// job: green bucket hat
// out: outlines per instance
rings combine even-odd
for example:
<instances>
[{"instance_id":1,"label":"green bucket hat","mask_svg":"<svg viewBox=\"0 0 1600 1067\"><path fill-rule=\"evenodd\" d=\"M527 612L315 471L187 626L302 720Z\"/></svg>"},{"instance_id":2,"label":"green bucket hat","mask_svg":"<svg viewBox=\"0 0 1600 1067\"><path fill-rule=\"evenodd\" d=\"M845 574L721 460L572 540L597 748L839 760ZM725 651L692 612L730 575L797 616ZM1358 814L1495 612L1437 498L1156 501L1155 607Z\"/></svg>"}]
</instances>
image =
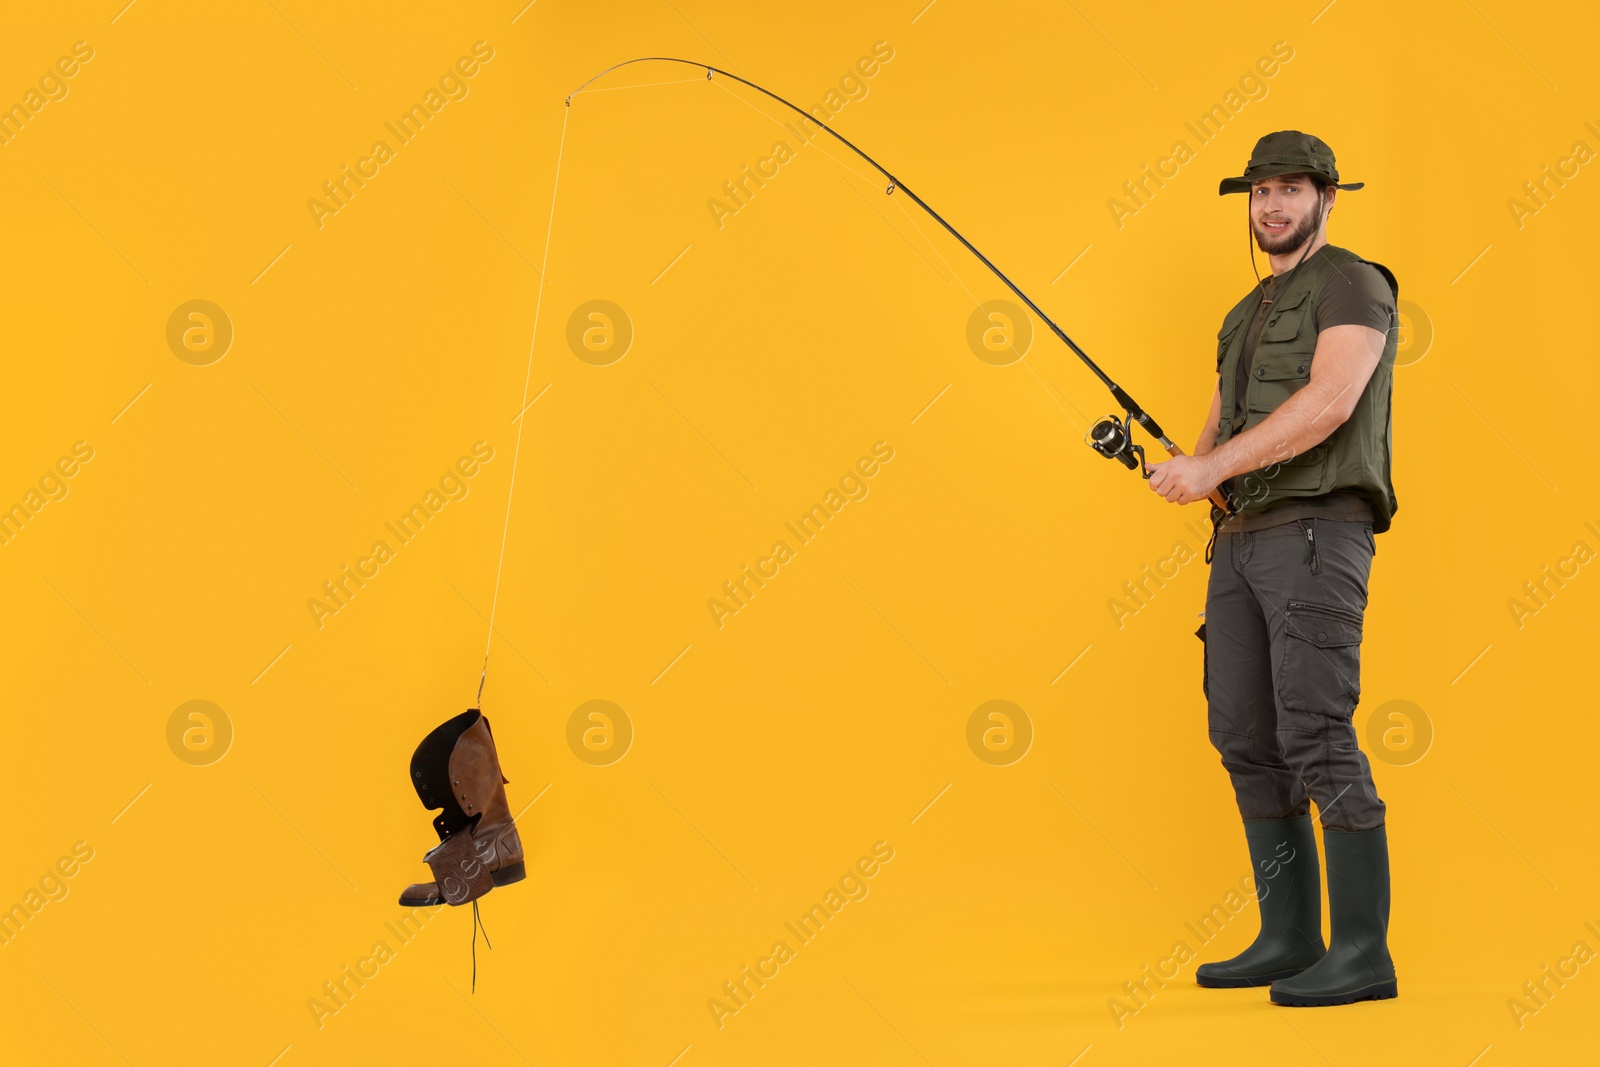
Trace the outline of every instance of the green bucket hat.
<instances>
[{"instance_id":1,"label":"green bucket hat","mask_svg":"<svg viewBox=\"0 0 1600 1067\"><path fill-rule=\"evenodd\" d=\"M1361 182L1340 184L1333 151L1326 143L1314 136L1293 129L1269 134L1258 140L1243 176L1222 179L1218 195L1250 191L1253 182L1270 177L1302 173L1314 175L1343 190L1359 190L1365 185Z\"/></svg>"}]
</instances>

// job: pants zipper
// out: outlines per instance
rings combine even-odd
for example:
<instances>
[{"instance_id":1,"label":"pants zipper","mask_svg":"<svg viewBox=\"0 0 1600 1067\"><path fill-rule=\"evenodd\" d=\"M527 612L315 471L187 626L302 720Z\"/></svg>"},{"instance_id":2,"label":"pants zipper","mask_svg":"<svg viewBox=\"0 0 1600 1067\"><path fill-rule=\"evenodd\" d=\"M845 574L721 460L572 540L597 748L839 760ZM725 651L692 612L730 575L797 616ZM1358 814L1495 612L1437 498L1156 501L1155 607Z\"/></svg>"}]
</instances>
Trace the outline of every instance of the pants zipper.
<instances>
[{"instance_id":1,"label":"pants zipper","mask_svg":"<svg viewBox=\"0 0 1600 1067\"><path fill-rule=\"evenodd\" d=\"M1298 520L1305 534L1307 550L1306 561L1309 565L1312 574L1320 574L1320 561L1315 540L1315 518L1307 520Z\"/></svg>"}]
</instances>

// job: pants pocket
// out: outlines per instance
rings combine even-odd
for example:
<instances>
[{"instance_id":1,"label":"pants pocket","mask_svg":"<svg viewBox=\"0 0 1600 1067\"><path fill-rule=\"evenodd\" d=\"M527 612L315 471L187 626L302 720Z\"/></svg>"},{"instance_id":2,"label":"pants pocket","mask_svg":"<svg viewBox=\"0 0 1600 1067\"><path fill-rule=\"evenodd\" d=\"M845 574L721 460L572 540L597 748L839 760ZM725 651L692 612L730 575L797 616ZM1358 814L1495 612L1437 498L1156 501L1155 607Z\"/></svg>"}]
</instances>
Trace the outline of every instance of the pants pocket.
<instances>
[{"instance_id":1,"label":"pants pocket","mask_svg":"<svg viewBox=\"0 0 1600 1067\"><path fill-rule=\"evenodd\" d=\"M1336 605L1290 600L1285 614L1287 633L1277 681L1279 697L1285 710L1327 715L1343 721L1351 717L1360 697L1360 646L1362 638L1362 615Z\"/></svg>"}]
</instances>

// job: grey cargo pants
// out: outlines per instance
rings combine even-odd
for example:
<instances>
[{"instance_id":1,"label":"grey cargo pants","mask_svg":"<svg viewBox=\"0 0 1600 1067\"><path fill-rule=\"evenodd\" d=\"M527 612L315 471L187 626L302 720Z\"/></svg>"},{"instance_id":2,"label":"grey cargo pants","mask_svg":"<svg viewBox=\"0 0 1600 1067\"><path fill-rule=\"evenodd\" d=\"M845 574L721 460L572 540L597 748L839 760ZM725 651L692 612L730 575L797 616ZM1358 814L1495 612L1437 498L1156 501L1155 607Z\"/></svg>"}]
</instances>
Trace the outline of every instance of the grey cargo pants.
<instances>
[{"instance_id":1,"label":"grey cargo pants","mask_svg":"<svg viewBox=\"0 0 1600 1067\"><path fill-rule=\"evenodd\" d=\"M1282 818L1306 814L1314 797L1323 828L1360 832L1385 824L1385 806L1376 792L1367 757L1359 750L1352 719L1360 694L1360 648L1369 574L1376 545L1369 522L1308 518L1253 532L1217 534L1211 565L1202 638L1205 644L1203 686L1208 702L1209 736L1230 776L1243 820Z\"/></svg>"}]
</instances>

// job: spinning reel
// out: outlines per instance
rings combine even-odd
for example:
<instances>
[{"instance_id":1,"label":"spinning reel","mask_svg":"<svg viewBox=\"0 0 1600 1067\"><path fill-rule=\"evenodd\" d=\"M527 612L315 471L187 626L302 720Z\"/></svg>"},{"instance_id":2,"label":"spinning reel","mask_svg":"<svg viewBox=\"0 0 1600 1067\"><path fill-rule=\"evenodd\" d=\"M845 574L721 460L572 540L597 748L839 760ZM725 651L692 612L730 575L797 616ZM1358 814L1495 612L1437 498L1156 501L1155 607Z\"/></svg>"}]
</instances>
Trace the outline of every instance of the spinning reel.
<instances>
[{"instance_id":1,"label":"spinning reel","mask_svg":"<svg viewBox=\"0 0 1600 1067\"><path fill-rule=\"evenodd\" d=\"M1095 423L1086 434L1085 441L1100 455L1120 462L1129 469L1138 471L1143 479L1148 480L1152 474L1146 469L1145 448L1132 440L1132 425L1137 422L1156 438L1169 455L1175 457L1186 454L1164 435L1158 424L1135 405L1129 403L1124 418L1108 414ZM1209 494L1214 511L1226 515L1232 511L1220 488ZM1122 393L1119 400L1127 395L1115 386L1112 394Z\"/></svg>"},{"instance_id":2,"label":"spinning reel","mask_svg":"<svg viewBox=\"0 0 1600 1067\"><path fill-rule=\"evenodd\" d=\"M1145 455L1143 446L1132 442L1131 430L1132 415L1122 419L1108 414L1093 425L1084 439L1093 449L1106 458L1117 460L1129 469L1140 471L1145 480L1149 478L1149 472L1145 470Z\"/></svg>"}]
</instances>

